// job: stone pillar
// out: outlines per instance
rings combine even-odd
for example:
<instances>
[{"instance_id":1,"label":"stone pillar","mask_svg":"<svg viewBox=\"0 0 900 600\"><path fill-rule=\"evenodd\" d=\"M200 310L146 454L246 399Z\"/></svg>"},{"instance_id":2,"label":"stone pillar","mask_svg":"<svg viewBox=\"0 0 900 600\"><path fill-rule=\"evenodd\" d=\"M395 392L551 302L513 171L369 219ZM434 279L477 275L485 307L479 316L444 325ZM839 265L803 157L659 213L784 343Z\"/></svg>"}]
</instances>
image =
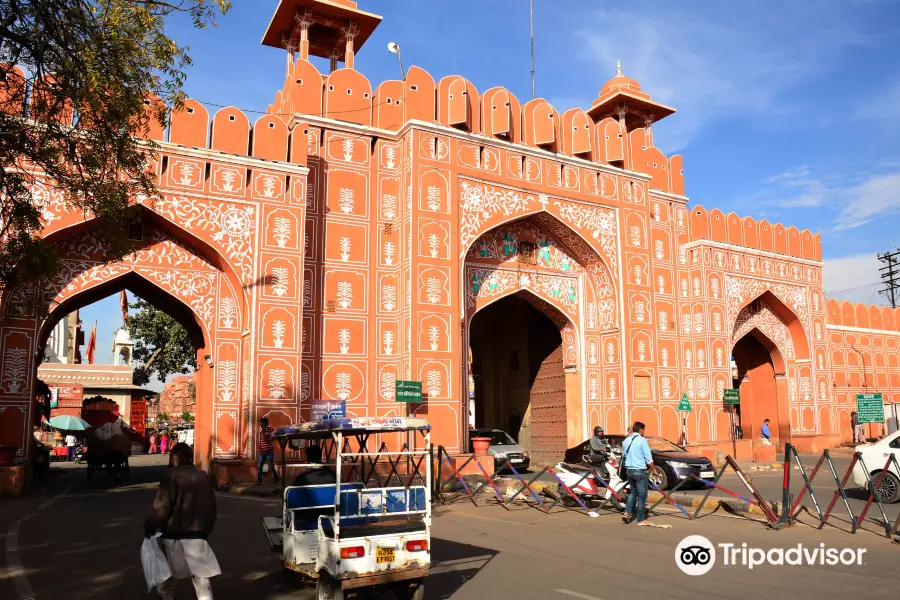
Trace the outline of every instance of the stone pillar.
<instances>
[{"instance_id":1,"label":"stone pillar","mask_svg":"<svg viewBox=\"0 0 900 600\"><path fill-rule=\"evenodd\" d=\"M355 55L354 44L355 35L357 34L359 29L357 24L355 22L351 22L348 27L342 28L342 32L344 35L346 40L345 51L345 67L349 69L354 69L354 59Z\"/></svg>"},{"instance_id":2,"label":"stone pillar","mask_svg":"<svg viewBox=\"0 0 900 600\"><path fill-rule=\"evenodd\" d=\"M312 21L312 15L311 11L307 9L302 14L298 13L295 18L299 26L300 32L299 53L301 59L308 61L309 59L309 42L308 31Z\"/></svg>"}]
</instances>

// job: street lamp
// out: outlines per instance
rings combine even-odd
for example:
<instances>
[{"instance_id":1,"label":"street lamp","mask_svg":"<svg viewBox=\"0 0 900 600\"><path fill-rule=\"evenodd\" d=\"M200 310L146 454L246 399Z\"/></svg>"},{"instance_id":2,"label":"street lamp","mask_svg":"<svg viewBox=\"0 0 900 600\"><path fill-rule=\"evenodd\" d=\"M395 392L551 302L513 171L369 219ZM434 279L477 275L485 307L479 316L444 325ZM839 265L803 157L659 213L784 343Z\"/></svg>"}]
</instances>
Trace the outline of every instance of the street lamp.
<instances>
[{"instance_id":1,"label":"street lamp","mask_svg":"<svg viewBox=\"0 0 900 600\"><path fill-rule=\"evenodd\" d=\"M402 60L400 52L400 48L398 44L394 42L390 42L387 44L387 48L390 53L397 55L398 60L401 72L401 79L405 82L405 72L403 67Z\"/></svg>"}]
</instances>

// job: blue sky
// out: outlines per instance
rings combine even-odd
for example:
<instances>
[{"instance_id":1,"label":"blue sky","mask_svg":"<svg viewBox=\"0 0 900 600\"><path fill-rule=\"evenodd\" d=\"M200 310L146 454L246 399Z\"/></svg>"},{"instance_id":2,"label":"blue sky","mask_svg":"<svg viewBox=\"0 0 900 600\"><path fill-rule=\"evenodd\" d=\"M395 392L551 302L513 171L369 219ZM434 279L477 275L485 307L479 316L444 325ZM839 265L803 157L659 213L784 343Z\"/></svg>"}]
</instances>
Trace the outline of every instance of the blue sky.
<instances>
[{"instance_id":1,"label":"blue sky","mask_svg":"<svg viewBox=\"0 0 900 600\"><path fill-rule=\"evenodd\" d=\"M896 42L900 39L900 0L848 0L724 2L631 1L620 5L592 0L534 0L537 93L562 110L575 106L588 107L621 59L626 75L633 76L652 97L679 110L654 127L654 142L667 154L679 152L685 155L686 192L692 203L822 232L827 295L879 304L877 253L900 244L900 146L900 64ZM451 73L466 76L480 91L503 84L524 101L530 97L528 0L360 0L359 8L384 15L384 21L358 54L356 67L375 84L400 75L396 58L384 49L389 40L400 44L405 66L418 64L438 79ZM234 9L213 28L195 31L185 19L172 21L170 31L179 43L190 45L193 62L186 84L187 94L201 101L263 112L284 80L284 53L259 43L278 0L233 0ZM115 297L81 311L87 329L99 317L101 333L115 329ZM108 356L111 337L98 343L98 357Z\"/></svg>"}]
</instances>

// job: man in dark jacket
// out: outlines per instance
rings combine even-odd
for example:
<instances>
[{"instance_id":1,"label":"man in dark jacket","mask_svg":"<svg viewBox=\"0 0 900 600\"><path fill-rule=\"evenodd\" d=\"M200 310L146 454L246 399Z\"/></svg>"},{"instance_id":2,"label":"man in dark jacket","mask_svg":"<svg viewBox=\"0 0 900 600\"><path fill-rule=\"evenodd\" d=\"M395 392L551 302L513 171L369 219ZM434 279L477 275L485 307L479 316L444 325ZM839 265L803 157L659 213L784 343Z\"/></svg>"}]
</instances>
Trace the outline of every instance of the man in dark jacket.
<instances>
[{"instance_id":1,"label":"man in dark jacket","mask_svg":"<svg viewBox=\"0 0 900 600\"><path fill-rule=\"evenodd\" d=\"M207 541L217 518L215 495L210 481L206 473L194 466L192 449L184 443L178 443L171 450L169 464L169 469L161 481L149 517L145 523L145 537L151 537L157 532L161 533L162 546L173 574L171 578L158 585L157 590L164 600L174 599L175 580L191 577L198 600L212 600L210 578L221 573L217 560Z\"/></svg>"}]
</instances>

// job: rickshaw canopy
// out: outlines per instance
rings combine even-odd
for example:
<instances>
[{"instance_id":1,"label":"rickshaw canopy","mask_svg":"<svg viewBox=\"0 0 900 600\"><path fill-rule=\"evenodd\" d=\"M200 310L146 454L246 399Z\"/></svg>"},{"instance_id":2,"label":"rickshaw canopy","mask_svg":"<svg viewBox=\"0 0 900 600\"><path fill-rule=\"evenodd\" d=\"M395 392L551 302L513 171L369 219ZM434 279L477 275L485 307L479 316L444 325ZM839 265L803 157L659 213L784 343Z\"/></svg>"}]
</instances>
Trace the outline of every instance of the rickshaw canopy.
<instances>
[{"instance_id":1,"label":"rickshaw canopy","mask_svg":"<svg viewBox=\"0 0 900 600\"><path fill-rule=\"evenodd\" d=\"M274 438L295 439L317 439L330 438L332 434L338 432L348 435L359 435L371 432L380 432L431 431L431 425L427 420L415 417L345 417L308 422L280 427L274 433Z\"/></svg>"}]
</instances>

